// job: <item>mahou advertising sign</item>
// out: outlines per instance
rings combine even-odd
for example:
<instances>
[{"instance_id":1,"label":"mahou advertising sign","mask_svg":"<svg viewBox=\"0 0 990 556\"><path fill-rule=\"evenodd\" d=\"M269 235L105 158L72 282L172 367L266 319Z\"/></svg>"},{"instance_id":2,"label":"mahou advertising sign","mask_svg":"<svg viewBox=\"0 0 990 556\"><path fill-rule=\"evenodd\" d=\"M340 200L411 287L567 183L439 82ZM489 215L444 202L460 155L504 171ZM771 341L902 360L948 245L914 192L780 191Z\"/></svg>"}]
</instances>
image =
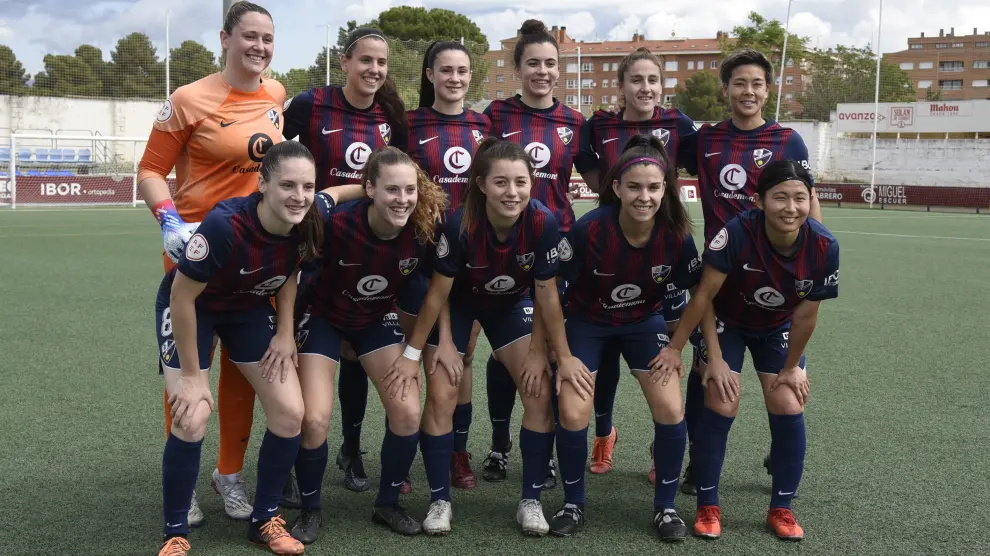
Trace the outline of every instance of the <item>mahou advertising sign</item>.
<instances>
[{"instance_id":1,"label":"mahou advertising sign","mask_svg":"<svg viewBox=\"0 0 990 556\"><path fill-rule=\"evenodd\" d=\"M873 103L839 104L836 111L837 131L845 133L872 133L874 129L874 121L877 120L877 131L884 133L963 133L990 132L990 100L976 100L972 101L947 101L904 103L881 103L877 111Z\"/></svg>"}]
</instances>

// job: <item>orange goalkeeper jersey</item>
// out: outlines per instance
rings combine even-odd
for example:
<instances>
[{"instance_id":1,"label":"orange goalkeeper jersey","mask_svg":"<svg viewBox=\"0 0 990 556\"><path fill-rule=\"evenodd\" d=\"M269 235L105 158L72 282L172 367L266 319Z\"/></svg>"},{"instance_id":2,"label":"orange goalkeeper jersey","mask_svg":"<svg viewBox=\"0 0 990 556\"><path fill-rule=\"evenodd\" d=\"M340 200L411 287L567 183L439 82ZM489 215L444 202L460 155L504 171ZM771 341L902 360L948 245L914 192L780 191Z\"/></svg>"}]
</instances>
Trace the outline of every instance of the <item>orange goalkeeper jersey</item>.
<instances>
[{"instance_id":1,"label":"orange goalkeeper jersey","mask_svg":"<svg viewBox=\"0 0 990 556\"><path fill-rule=\"evenodd\" d=\"M175 90L158 114L140 165L139 181L152 176L166 177L174 167L176 171L176 191L172 199L180 216L187 222L200 222L214 205L229 198L248 195L256 191L261 161L264 154L271 145L282 141L283 109L286 93L282 85L276 81L265 79L257 91L248 93L234 89L225 82L219 72Z\"/></svg>"}]
</instances>

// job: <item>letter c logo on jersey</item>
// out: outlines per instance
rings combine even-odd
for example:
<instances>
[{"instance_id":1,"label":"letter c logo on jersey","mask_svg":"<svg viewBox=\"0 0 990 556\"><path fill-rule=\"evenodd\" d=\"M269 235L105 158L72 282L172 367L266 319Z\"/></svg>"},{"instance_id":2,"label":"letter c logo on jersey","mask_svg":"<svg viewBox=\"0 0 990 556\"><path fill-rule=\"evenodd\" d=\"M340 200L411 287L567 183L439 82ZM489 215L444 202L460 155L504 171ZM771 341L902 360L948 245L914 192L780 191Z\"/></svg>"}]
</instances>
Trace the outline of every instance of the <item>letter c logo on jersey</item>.
<instances>
[{"instance_id":1,"label":"letter c logo on jersey","mask_svg":"<svg viewBox=\"0 0 990 556\"><path fill-rule=\"evenodd\" d=\"M357 288L358 292L365 296L371 296L377 294L382 291L388 286L388 282L386 278L380 275L369 275L358 281Z\"/></svg>"},{"instance_id":2,"label":"letter c logo on jersey","mask_svg":"<svg viewBox=\"0 0 990 556\"><path fill-rule=\"evenodd\" d=\"M368 145L362 142L356 142L349 145L345 152L345 159L348 165L355 170L359 170L363 169L372 151Z\"/></svg>"},{"instance_id":3,"label":"letter c logo on jersey","mask_svg":"<svg viewBox=\"0 0 990 556\"><path fill-rule=\"evenodd\" d=\"M747 180L747 174L744 168L738 164L730 164L721 169L720 176L720 182L723 187L730 191L736 191L743 188L746 184Z\"/></svg>"},{"instance_id":4,"label":"letter c logo on jersey","mask_svg":"<svg viewBox=\"0 0 990 556\"><path fill-rule=\"evenodd\" d=\"M637 298L642 292L641 288L634 284L625 284L615 287L611 293L611 297L614 302L619 303L630 301Z\"/></svg>"},{"instance_id":5,"label":"letter c logo on jersey","mask_svg":"<svg viewBox=\"0 0 990 556\"><path fill-rule=\"evenodd\" d=\"M457 175L462 174L469 169L471 162L471 155L467 150L459 146L455 146L448 149L444 155L444 164L447 170L452 173Z\"/></svg>"},{"instance_id":6,"label":"letter c logo on jersey","mask_svg":"<svg viewBox=\"0 0 990 556\"><path fill-rule=\"evenodd\" d=\"M524 149L531 158L533 162L534 168L542 168L548 164L552 154L549 148L541 142L531 142Z\"/></svg>"},{"instance_id":7,"label":"letter c logo on jersey","mask_svg":"<svg viewBox=\"0 0 990 556\"><path fill-rule=\"evenodd\" d=\"M272 146L273 142L271 138L266 133L256 133L249 138L248 151L249 157L255 162L261 162L268 149Z\"/></svg>"},{"instance_id":8,"label":"letter c logo on jersey","mask_svg":"<svg viewBox=\"0 0 990 556\"><path fill-rule=\"evenodd\" d=\"M774 308L784 304L785 300L784 296L774 288L770 287L764 287L757 290L754 295L756 302L765 307L770 308Z\"/></svg>"},{"instance_id":9,"label":"letter c logo on jersey","mask_svg":"<svg viewBox=\"0 0 990 556\"><path fill-rule=\"evenodd\" d=\"M501 275L491 280L485 284L485 289L490 292L496 293L505 292L511 290L516 284L513 278L505 275Z\"/></svg>"}]
</instances>

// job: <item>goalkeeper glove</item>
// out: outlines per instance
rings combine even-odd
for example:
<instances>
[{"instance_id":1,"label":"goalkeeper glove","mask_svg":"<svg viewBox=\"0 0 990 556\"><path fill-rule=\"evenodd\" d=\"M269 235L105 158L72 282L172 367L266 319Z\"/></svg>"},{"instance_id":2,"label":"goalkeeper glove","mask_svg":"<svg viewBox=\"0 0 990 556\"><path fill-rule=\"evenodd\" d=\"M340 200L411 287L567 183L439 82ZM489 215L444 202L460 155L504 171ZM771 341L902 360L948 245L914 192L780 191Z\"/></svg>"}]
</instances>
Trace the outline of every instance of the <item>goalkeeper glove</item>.
<instances>
[{"instance_id":1,"label":"goalkeeper glove","mask_svg":"<svg viewBox=\"0 0 990 556\"><path fill-rule=\"evenodd\" d=\"M162 229L165 251L170 260L177 263L187 243L198 227L198 223L185 223L179 215L171 199L167 199L154 206L152 210Z\"/></svg>"}]
</instances>

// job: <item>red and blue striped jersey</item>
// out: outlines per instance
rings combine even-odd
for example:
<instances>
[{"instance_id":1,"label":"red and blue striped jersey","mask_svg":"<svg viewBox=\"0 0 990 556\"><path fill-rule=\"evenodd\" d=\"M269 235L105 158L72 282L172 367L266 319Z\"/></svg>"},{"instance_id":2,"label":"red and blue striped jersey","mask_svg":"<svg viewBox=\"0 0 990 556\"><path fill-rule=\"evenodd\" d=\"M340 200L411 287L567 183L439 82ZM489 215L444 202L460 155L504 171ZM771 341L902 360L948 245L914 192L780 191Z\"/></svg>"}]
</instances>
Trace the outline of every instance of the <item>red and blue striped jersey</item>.
<instances>
[{"instance_id":1,"label":"red and blue striped jersey","mask_svg":"<svg viewBox=\"0 0 990 556\"><path fill-rule=\"evenodd\" d=\"M803 139L795 130L783 127L772 120L753 130L740 130L729 119L717 124L703 126L692 140L686 142L685 167L691 173L698 175L699 195L701 200L705 224L705 241L709 241L730 220L738 214L754 207L753 196L756 192L756 183L764 167L773 160L798 160L811 173L808 151Z\"/></svg>"},{"instance_id":2,"label":"red and blue striped jersey","mask_svg":"<svg viewBox=\"0 0 990 556\"><path fill-rule=\"evenodd\" d=\"M255 193L247 197L237 197L220 202L209 212L187 244L176 268L192 280L207 284L196 300L197 308L219 312L237 312L270 302L269 298L277 293L285 282L296 270L301 260L299 236L295 233L285 236L272 234L262 227L256 211L262 195ZM324 194L318 194L315 203L326 221L334 211L333 199ZM170 282L174 279L175 268L164 278Z\"/></svg>"},{"instance_id":3,"label":"red and blue striped jersey","mask_svg":"<svg viewBox=\"0 0 990 556\"><path fill-rule=\"evenodd\" d=\"M465 232L461 232L463 208L454 211L443 227L437 246L434 267L435 272L456 279L450 297L479 308L501 308L511 306L527 295L535 280L550 280L558 274L558 247L560 236L555 216L539 201L531 199L504 242L499 239L483 211Z\"/></svg>"},{"instance_id":4,"label":"red and blue striped jersey","mask_svg":"<svg viewBox=\"0 0 990 556\"><path fill-rule=\"evenodd\" d=\"M326 244L322 271L312 288L311 314L324 317L334 326L343 330L359 330L379 321L388 313L394 311L396 296L427 256L429 248L416 237L414 224L407 224L396 238L384 240L375 235L368 221L372 201L365 199L340 205L325 227Z\"/></svg>"},{"instance_id":5,"label":"red and blue striped jersey","mask_svg":"<svg viewBox=\"0 0 990 556\"><path fill-rule=\"evenodd\" d=\"M726 325L747 331L764 332L773 330L790 321L796 306L803 300L819 301L838 297L839 266L839 243L819 221L809 218L800 230L794 254L784 257L772 247L766 235L764 211L754 208L733 218L712 239L704 253L704 262L728 276L714 300L715 315Z\"/></svg>"},{"instance_id":6,"label":"red and blue striped jersey","mask_svg":"<svg viewBox=\"0 0 990 556\"><path fill-rule=\"evenodd\" d=\"M393 129L383 109L376 102L366 109L355 108L346 100L341 87L322 87L303 92L287 101L284 110L285 127L283 133L285 138L289 140L296 138L312 152L316 162L318 189L360 182L361 172L372 152L388 145L405 150L407 138L393 135Z\"/></svg>"},{"instance_id":7,"label":"red and blue striped jersey","mask_svg":"<svg viewBox=\"0 0 990 556\"><path fill-rule=\"evenodd\" d=\"M531 108L522 102L520 94L510 99L493 101L484 111L492 123L492 135L522 145L534 161L535 177L531 197L543 203L554 215L561 231L565 233L569 231L575 219L568 192L574 161L578 155L581 129L585 122L582 114L560 103L555 98L552 107L544 109Z\"/></svg>"},{"instance_id":8,"label":"red and blue striped jersey","mask_svg":"<svg viewBox=\"0 0 990 556\"><path fill-rule=\"evenodd\" d=\"M491 121L485 115L466 109L459 115L449 115L438 112L431 107L422 107L408 113L409 128L408 147L408 154L431 178L447 192L450 212L460 206L467 186L469 171L472 159L477 147L491 133Z\"/></svg>"},{"instance_id":9,"label":"red and blue striped jersey","mask_svg":"<svg viewBox=\"0 0 990 556\"><path fill-rule=\"evenodd\" d=\"M649 243L641 247L631 246L620 228L618 217L620 207L616 204L596 208L579 219L570 235L570 250L561 249L562 274L568 282L564 300L566 314L597 324L609 326L638 323L659 312L671 283L678 291L694 287L700 279L702 263L691 235L679 236L666 230L660 222L655 222Z\"/></svg>"},{"instance_id":10,"label":"red and blue striped jersey","mask_svg":"<svg viewBox=\"0 0 990 556\"><path fill-rule=\"evenodd\" d=\"M681 166L685 164L677 158L685 151L679 147L685 139L696 133L694 122L676 108L664 109L658 106L655 110L652 118L644 121L625 121L622 113L617 114L607 111L597 111L582 128L579 157L575 160L575 168L582 173L598 168L599 179L604 179L606 174L619 158L628 139L635 135L654 135L662 142L671 161ZM599 184L589 184L595 191Z\"/></svg>"}]
</instances>

